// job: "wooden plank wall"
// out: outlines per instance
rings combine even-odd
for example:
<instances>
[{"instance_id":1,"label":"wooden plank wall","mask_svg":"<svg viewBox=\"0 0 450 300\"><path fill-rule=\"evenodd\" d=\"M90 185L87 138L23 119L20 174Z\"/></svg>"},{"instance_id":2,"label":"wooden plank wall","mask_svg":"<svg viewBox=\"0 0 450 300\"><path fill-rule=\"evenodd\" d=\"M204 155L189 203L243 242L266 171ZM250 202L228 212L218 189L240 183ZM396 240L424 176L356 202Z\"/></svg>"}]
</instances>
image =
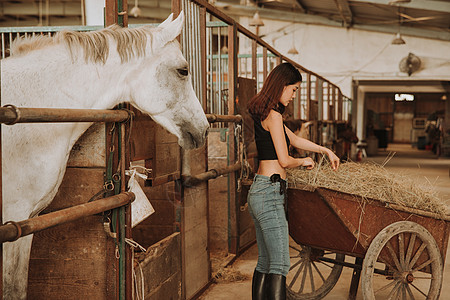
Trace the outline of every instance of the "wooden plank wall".
<instances>
[{"instance_id":1,"label":"wooden plank wall","mask_svg":"<svg viewBox=\"0 0 450 300\"><path fill-rule=\"evenodd\" d=\"M225 175L209 181L209 235L211 256L218 259L226 257L229 251L228 235L229 209L228 176ZM211 128L208 134L208 168L211 169L221 168L226 166L228 162L227 151L228 146L227 142L228 128Z\"/></svg>"},{"instance_id":2,"label":"wooden plank wall","mask_svg":"<svg viewBox=\"0 0 450 300\"><path fill-rule=\"evenodd\" d=\"M85 299L112 299L115 295L115 267L108 258L114 257L114 241L107 236L103 228L102 217L97 215L88 217L39 232L34 237L30 261L28 299L79 299L81 294ZM43 213L49 212L87 202L96 193L102 189L105 164L105 124L94 124L80 139L72 150L64 179L53 202Z\"/></svg>"},{"instance_id":3,"label":"wooden plank wall","mask_svg":"<svg viewBox=\"0 0 450 300\"><path fill-rule=\"evenodd\" d=\"M154 213L133 228L133 239L145 248L149 247L170 235L176 231L176 227L175 212L177 204L177 200L174 181L165 184L153 187L145 187L141 184L144 192L155 210Z\"/></svg>"},{"instance_id":4,"label":"wooden plank wall","mask_svg":"<svg viewBox=\"0 0 450 300\"><path fill-rule=\"evenodd\" d=\"M248 102L251 100L256 93L256 81L252 79L238 77L238 95L237 112L243 116L243 128L244 140L247 151L247 153L256 153L256 144L254 140L254 131L253 120L247 109ZM255 242L256 238L254 224L246 206L248 189L249 189L249 185L245 185L243 181L241 192L237 194L237 206L239 207L238 214L238 229L239 241L238 252L240 252L250 245ZM257 159L249 158L248 161L254 172L256 172L258 166ZM253 174L250 174L249 180L253 180ZM293 116L293 112L291 108L291 117Z\"/></svg>"},{"instance_id":5,"label":"wooden plank wall","mask_svg":"<svg viewBox=\"0 0 450 300\"><path fill-rule=\"evenodd\" d=\"M146 253L138 256L134 267L135 269L137 286L136 291L141 296L142 283L144 283L144 299L150 300L173 299L171 300L181 299L181 276L182 272L181 255L181 242L180 233L174 233L156 243L149 248ZM143 281L142 279L141 270L143 275Z\"/></svg>"},{"instance_id":6,"label":"wooden plank wall","mask_svg":"<svg viewBox=\"0 0 450 300\"><path fill-rule=\"evenodd\" d=\"M208 182L204 182L194 187L185 187L183 192L182 207L182 221L181 219L182 235L183 275L184 299L191 299L209 283L211 272L210 259L208 247ZM198 149L187 151L187 156L189 156L191 174L195 175L206 171L207 165L206 145Z\"/></svg>"},{"instance_id":7,"label":"wooden plank wall","mask_svg":"<svg viewBox=\"0 0 450 300\"><path fill-rule=\"evenodd\" d=\"M133 165L141 165L146 167L152 169L151 179L146 182L139 180L141 187L154 208L155 212L146 219L133 228L133 239L145 248L147 248L175 232L180 227L176 224L175 211L180 204L179 202L180 196L176 190L174 181L169 181L167 176L175 173L174 178L179 178L181 163L180 151L177 138L152 120L149 116L143 115L135 110L136 117L134 123L130 141L131 147L131 160Z\"/></svg>"}]
</instances>

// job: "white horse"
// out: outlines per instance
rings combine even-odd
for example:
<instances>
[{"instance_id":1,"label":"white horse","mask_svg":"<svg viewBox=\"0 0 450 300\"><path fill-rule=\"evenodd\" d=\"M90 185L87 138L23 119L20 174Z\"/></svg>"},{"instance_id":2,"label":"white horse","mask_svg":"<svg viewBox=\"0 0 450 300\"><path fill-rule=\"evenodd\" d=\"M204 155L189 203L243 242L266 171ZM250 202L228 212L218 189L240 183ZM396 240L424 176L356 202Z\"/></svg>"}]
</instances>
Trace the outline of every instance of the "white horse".
<instances>
[{"instance_id":1,"label":"white horse","mask_svg":"<svg viewBox=\"0 0 450 300\"><path fill-rule=\"evenodd\" d=\"M61 32L53 37L34 37L17 40L11 47L11 57L1 61L2 103L23 107L105 109L109 109L124 101L128 101L141 111L148 114L157 122L178 137L180 146L188 149L203 145L209 124L192 87L190 75L176 39L182 29L184 17L181 13L176 20L172 20L172 15L157 28L146 26L135 29L125 29L115 26L91 33ZM19 221L35 216L51 203L63 178L70 150L76 141L91 124L83 123L61 123L57 124L17 124L13 126L2 126L3 136L3 221ZM32 238L30 234L14 242L5 243L3 249L3 277L4 299L26 299L28 268Z\"/></svg>"}]
</instances>

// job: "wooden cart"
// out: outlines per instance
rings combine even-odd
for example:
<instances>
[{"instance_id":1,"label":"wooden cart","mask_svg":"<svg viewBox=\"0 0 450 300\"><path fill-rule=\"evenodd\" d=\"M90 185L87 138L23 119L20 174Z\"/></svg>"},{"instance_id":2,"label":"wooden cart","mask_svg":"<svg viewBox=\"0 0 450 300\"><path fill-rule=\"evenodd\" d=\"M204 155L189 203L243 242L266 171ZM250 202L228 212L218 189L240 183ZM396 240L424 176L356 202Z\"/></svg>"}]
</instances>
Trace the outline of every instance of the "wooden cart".
<instances>
[{"instance_id":1,"label":"wooden cart","mask_svg":"<svg viewBox=\"0 0 450 300\"><path fill-rule=\"evenodd\" d=\"M450 228L450 216L443 217L429 212L399 206L323 188L296 187L288 189L288 197L291 268L287 278L287 289L288 299L321 299L331 291L340 277L343 266L354 268L349 295L349 299L356 299L360 276L363 299L438 299L443 281L443 269Z\"/></svg>"}]
</instances>

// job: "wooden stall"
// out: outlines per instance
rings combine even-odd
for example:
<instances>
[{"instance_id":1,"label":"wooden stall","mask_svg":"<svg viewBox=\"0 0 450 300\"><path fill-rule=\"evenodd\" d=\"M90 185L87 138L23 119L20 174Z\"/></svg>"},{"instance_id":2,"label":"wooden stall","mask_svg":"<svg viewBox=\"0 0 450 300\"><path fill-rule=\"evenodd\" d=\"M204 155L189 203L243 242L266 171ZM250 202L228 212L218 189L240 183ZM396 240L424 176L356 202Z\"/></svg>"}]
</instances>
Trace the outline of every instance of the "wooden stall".
<instances>
[{"instance_id":1,"label":"wooden stall","mask_svg":"<svg viewBox=\"0 0 450 300\"><path fill-rule=\"evenodd\" d=\"M224 259L228 262L255 242L254 228L246 204L247 192L253 173L257 169L256 148L253 139L253 124L245 106L258 90L273 67L283 61L288 61L298 67L304 79L298 96L287 115L286 121L313 121L308 130L313 141L325 144L334 138L335 131L327 131L327 139L323 139L325 123L330 128L339 122L346 122L344 98L338 87L280 54L264 41L204 0L173 0L172 4L175 15L184 9L187 25L180 39L193 76L194 89L206 112L214 115L243 116L235 119L218 122L210 131L207 145L191 151L182 151L178 145L176 137L167 132L149 118L135 111L131 132L126 135L127 158L126 167L137 166L150 177L146 180L140 180L141 187L155 209L155 213L131 229L127 235L147 250L145 254L126 245L128 261L134 255L133 268L137 275L136 292L143 292L144 299L194 299L211 281L215 263L223 266ZM119 291L119 272L116 253L117 245L104 225L106 221L104 215L95 215L82 220L43 231L37 234L33 244L29 280L29 298L58 298L77 299L81 293L91 299L115 299ZM109 142L111 125L97 124L89 129L72 150L67 171L56 198L44 213L87 201L102 188L111 147ZM216 177L200 176L217 179L200 181L193 184L188 180L200 174L207 174L209 169L216 173ZM245 53L239 46L245 38L251 41L251 53ZM127 266L127 299L131 297L131 267ZM220 21L214 23L206 21L214 18ZM228 48L226 53L221 52L225 44ZM126 24L126 18L120 21Z\"/></svg>"}]
</instances>

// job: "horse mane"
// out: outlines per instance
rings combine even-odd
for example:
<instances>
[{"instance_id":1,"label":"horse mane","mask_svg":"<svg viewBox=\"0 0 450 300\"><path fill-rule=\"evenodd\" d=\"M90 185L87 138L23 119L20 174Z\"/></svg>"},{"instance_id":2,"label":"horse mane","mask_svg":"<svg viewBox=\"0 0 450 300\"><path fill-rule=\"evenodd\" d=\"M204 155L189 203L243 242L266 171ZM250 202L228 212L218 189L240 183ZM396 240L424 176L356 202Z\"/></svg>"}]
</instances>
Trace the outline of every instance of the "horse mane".
<instances>
[{"instance_id":1,"label":"horse mane","mask_svg":"<svg viewBox=\"0 0 450 300\"><path fill-rule=\"evenodd\" d=\"M148 37L152 43L153 36L153 32L149 27L129 28L123 28L117 25L112 25L104 29L98 31L86 32L80 32L65 30L58 32L54 37L39 35L18 38L10 45L11 56L16 56L23 55L37 49L41 49L54 44L64 43L74 61L77 57L77 52L80 48L84 53L84 58L86 63L90 61L94 63L105 63L108 57L109 51L109 38L117 44L117 50L122 62L126 62L135 57L142 57L146 55L146 46Z\"/></svg>"}]
</instances>

